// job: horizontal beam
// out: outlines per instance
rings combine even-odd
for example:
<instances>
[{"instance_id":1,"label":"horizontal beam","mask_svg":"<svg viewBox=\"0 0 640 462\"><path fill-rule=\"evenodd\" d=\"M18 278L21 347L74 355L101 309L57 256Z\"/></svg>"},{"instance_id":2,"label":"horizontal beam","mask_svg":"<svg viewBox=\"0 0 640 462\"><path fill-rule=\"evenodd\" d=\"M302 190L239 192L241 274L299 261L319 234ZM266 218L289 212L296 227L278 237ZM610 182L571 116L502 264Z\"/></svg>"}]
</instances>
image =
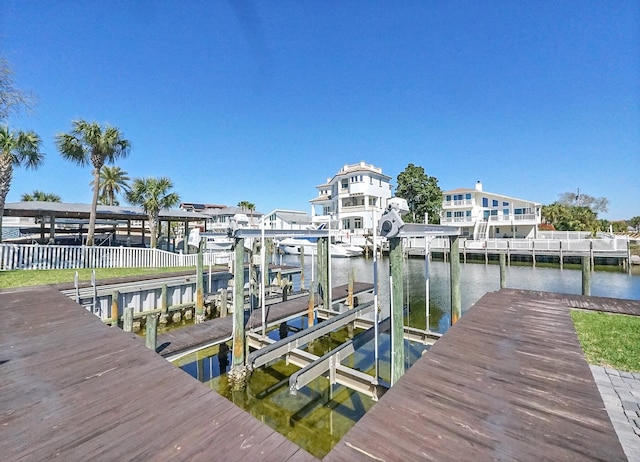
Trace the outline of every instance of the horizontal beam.
<instances>
[{"instance_id":1,"label":"horizontal beam","mask_svg":"<svg viewBox=\"0 0 640 462\"><path fill-rule=\"evenodd\" d=\"M436 225L430 225L410 223L406 223L400 228L396 237L410 237L433 236L459 236L461 233L461 228L456 226Z\"/></svg>"},{"instance_id":2,"label":"horizontal beam","mask_svg":"<svg viewBox=\"0 0 640 462\"><path fill-rule=\"evenodd\" d=\"M293 350L342 326L357 319L360 315L372 309L373 307L373 302L368 302L338 315L327 321L306 329L266 347L251 353L247 359L247 366L251 369L259 367Z\"/></svg>"}]
</instances>

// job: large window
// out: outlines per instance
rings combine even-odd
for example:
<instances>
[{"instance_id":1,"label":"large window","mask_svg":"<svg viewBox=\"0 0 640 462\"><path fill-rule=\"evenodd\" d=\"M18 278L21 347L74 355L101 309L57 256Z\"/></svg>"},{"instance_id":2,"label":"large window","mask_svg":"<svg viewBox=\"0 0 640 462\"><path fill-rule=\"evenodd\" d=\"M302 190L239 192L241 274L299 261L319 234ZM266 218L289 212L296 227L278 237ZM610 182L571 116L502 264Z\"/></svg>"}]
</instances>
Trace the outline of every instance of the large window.
<instances>
[{"instance_id":1,"label":"large window","mask_svg":"<svg viewBox=\"0 0 640 462\"><path fill-rule=\"evenodd\" d=\"M492 202L492 206L494 207L498 207L499 203L499 201L494 199Z\"/></svg>"},{"instance_id":2,"label":"large window","mask_svg":"<svg viewBox=\"0 0 640 462\"><path fill-rule=\"evenodd\" d=\"M482 206L484 207L488 207L488 198L484 197L482 199Z\"/></svg>"}]
</instances>

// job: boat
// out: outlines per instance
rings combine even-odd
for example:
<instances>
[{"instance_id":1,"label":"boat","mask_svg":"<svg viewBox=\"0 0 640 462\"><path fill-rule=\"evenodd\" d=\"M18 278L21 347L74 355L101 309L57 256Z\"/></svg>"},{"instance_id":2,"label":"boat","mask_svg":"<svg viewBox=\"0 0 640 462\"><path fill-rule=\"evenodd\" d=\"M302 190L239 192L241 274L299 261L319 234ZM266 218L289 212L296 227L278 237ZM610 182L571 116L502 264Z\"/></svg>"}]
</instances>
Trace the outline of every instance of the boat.
<instances>
[{"instance_id":1,"label":"boat","mask_svg":"<svg viewBox=\"0 0 640 462\"><path fill-rule=\"evenodd\" d=\"M298 238L286 238L278 241L278 247L283 253L293 255L300 255L301 248L305 256L306 255L317 255L317 249L316 242L312 242L311 240ZM341 242L336 242L330 244L330 254L332 258L344 258L362 256L364 252L364 248L349 243Z\"/></svg>"}]
</instances>

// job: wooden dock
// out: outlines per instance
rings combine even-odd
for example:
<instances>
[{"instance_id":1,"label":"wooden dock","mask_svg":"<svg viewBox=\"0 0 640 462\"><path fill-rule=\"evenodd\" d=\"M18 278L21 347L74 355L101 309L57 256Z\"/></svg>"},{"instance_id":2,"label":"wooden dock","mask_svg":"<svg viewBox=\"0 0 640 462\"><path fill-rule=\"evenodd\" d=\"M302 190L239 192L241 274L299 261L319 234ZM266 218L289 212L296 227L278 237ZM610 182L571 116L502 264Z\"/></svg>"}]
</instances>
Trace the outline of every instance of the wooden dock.
<instances>
[{"instance_id":1,"label":"wooden dock","mask_svg":"<svg viewBox=\"0 0 640 462\"><path fill-rule=\"evenodd\" d=\"M516 290L502 290L484 296L413 366L347 434L326 457L324 461L421 460L453 461L470 460L582 460L617 461L627 460L610 420L578 341L569 311L569 301L587 303L590 298ZM633 305L640 310L640 302L618 302L619 305ZM617 303L612 299L605 300L612 307Z\"/></svg>"},{"instance_id":2,"label":"wooden dock","mask_svg":"<svg viewBox=\"0 0 640 462\"><path fill-rule=\"evenodd\" d=\"M126 461L131 460L176 461L220 460L231 461L310 461L315 459L299 447L147 348L138 336L105 325L95 316L53 288L42 287L0 292L0 431L0 456L3 461L37 461L54 459L69 461Z\"/></svg>"},{"instance_id":3,"label":"wooden dock","mask_svg":"<svg viewBox=\"0 0 640 462\"><path fill-rule=\"evenodd\" d=\"M157 350L163 357L169 358L185 352L217 344L230 339L233 331L233 315L227 317L208 320L203 323L195 324L158 335ZM266 316L267 327L306 313L308 309L308 297L300 297L282 302L267 305ZM246 330L262 327L262 311L258 309L253 311L246 322ZM332 292L333 303L345 299L348 293L348 285L342 285L334 288ZM373 285L369 283L355 282L353 290L355 295L373 290ZM316 294L316 306L319 301Z\"/></svg>"},{"instance_id":4,"label":"wooden dock","mask_svg":"<svg viewBox=\"0 0 640 462\"><path fill-rule=\"evenodd\" d=\"M485 295L413 366L347 434L323 460L329 461L486 460L585 460L622 461L626 459L579 344L569 313L571 307L596 310L599 305L612 312L640 311L640 303L507 289ZM293 443L145 347L141 337L103 324L99 319L52 287L0 291L0 452L3 461L58 460L245 461L310 461L316 459Z\"/></svg>"}]
</instances>

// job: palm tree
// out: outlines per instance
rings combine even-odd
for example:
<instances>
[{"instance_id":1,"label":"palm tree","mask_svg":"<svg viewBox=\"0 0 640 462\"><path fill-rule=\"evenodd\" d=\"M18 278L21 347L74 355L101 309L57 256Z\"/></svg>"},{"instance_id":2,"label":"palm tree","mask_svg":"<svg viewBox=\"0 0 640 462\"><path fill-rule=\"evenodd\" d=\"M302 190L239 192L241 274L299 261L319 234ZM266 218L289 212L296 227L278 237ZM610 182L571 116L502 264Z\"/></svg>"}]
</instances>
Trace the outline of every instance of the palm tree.
<instances>
[{"instance_id":1,"label":"palm tree","mask_svg":"<svg viewBox=\"0 0 640 462\"><path fill-rule=\"evenodd\" d=\"M255 204L252 203L247 201L241 201L236 205L239 207L244 211L249 211L250 215L250 224L252 220L252 214L255 209Z\"/></svg>"},{"instance_id":2,"label":"palm tree","mask_svg":"<svg viewBox=\"0 0 640 462\"><path fill-rule=\"evenodd\" d=\"M149 218L149 223L151 238L151 248L155 248L159 232L159 213L161 209L171 208L179 204L180 199L178 194L170 191L173 187L173 182L168 178L163 177L159 178L134 178L132 188L126 193L126 197L129 203L133 205L141 206Z\"/></svg>"},{"instance_id":3,"label":"palm tree","mask_svg":"<svg viewBox=\"0 0 640 462\"><path fill-rule=\"evenodd\" d=\"M13 176L13 168L21 166L34 169L43 163L44 154L39 152L41 143L40 137L32 131L21 131L13 132L9 130L8 126L4 126L0 125L0 243L2 239L2 219L4 212L5 200L8 193Z\"/></svg>"},{"instance_id":4,"label":"palm tree","mask_svg":"<svg viewBox=\"0 0 640 462\"><path fill-rule=\"evenodd\" d=\"M116 166L112 167L105 165L100 169L99 202L105 205L119 205L116 195L120 193L126 193L129 189L128 183L131 179L127 176L127 172Z\"/></svg>"},{"instance_id":5,"label":"palm tree","mask_svg":"<svg viewBox=\"0 0 640 462\"><path fill-rule=\"evenodd\" d=\"M56 135L56 144L63 158L70 160L81 166L91 164L93 168L93 194L87 238L87 246L94 245L95 226L100 183L100 172L105 163L113 163L116 159L126 157L130 150L130 142L123 138L119 129L108 125L103 128L96 122L89 123L83 120L72 121L72 129L70 133L63 133Z\"/></svg>"},{"instance_id":6,"label":"palm tree","mask_svg":"<svg viewBox=\"0 0 640 462\"><path fill-rule=\"evenodd\" d=\"M51 193L46 193L42 191L38 190L34 190L32 194L26 193L22 194L21 201L35 201L52 202L61 203L61 197L55 194Z\"/></svg>"}]
</instances>

